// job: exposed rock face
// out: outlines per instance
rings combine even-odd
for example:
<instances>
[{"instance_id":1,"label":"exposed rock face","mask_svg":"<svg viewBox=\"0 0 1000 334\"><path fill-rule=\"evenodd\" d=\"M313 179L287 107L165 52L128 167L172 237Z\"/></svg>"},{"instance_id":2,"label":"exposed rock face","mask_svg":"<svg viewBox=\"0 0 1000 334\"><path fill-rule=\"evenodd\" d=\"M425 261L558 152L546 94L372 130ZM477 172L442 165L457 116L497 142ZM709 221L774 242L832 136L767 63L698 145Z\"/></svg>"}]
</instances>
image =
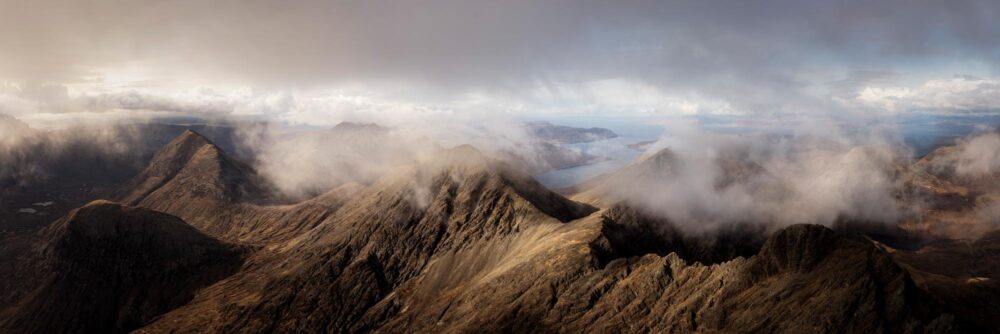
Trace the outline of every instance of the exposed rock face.
<instances>
[{"instance_id":1,"label":"exposed rock face","mask_svg":"<svg viewBox=\"0 0 1000 334\"><path fill-rule=\"evenodd\" d=\"M196 290L237 271L242 263L241 249L221 243L200 233L176 217L142 208L127 207L109 202L97 201L78 209L41 231L34 246L33 256L25 256L16 269L22 271L21 300L0 322L0 328L5 332L30 333L116 333L127 332L149 322L157 315L188 302Z\"/></svg>"}]
</instances>

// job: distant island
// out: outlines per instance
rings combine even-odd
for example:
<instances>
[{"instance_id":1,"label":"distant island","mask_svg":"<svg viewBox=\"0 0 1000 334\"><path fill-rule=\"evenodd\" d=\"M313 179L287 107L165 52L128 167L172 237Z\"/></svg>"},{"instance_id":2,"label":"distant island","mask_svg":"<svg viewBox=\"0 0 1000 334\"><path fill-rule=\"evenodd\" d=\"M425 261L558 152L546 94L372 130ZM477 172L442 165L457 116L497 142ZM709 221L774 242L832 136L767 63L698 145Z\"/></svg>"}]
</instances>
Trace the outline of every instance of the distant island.
<instances>
[{"instance_id":1,"label":"distant island","mask_svg":"<svg viewBox=\"0 0 1000 334\"><path fill-rule=\"evenodd\" d=\"M657 140L644 140L646 141L642 141L630 144L627 145L628 148L642 152L649 148L649 146L657 142Z\"/></svg>"},{"instance_id":2,"label":"distant island","mask_svg":"<svg viewBox=\"0 0 1000 334\"><path fill-rule=\"evenodd\" d=\"M584 143L607 139L615 138L619 136L610 129L594 127L590 128L581 128L559 125L555 125L549 122L541 121L529 122L524 125L530 134L539 140L562 144L569 144Z\"/></svg>"}]
</instances>

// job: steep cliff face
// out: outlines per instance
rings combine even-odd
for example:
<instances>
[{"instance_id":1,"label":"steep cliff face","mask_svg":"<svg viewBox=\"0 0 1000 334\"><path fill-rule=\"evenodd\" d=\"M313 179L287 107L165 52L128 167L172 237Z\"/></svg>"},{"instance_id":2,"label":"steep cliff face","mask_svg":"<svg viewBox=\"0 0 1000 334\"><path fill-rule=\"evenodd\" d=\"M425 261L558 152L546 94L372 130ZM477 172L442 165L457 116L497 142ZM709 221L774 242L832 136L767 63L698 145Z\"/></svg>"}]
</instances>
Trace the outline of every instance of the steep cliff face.
<instances>
[{"instance_id":1,"label":"steep cliff face","mask_svg":"<svg viewBox=\"0 0 1000 334\"><path fill-rule=\"evenodd\" d=\"M21 271L20 300L13 309L0 320L0 327L5 331L23 333L126 333L147 323L156 316L186 303L192 298L195 291L237 271L241 267L243 250L220 242L202 234L176 217L146 209L124 206L109 202L96 201L71 212L36 235L32 253L22 255L22 261L13 269Z\"/></svg>"}]
</instances>

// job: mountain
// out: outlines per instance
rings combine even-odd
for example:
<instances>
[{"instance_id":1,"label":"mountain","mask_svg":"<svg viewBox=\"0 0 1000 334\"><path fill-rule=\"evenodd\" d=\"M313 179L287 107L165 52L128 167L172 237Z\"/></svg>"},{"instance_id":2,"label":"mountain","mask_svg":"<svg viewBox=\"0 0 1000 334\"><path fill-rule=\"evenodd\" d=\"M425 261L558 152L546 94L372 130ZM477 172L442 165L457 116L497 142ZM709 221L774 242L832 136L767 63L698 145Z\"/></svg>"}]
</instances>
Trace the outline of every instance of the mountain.
<instances>
[{"instance_id":1,"label":"mountain","mask_svg":"<svg viewBox=\"0 0 1000 334\"><path fill-rule=\"evenodd\" d=\"M976 239L1000 228L1000 175L1000 153L996 148L1000 143L1000 134L988 133L953 145L940 147L909 165L896 165L893 173L902 185L898 194L901 204L917 212L915 216L905 220L900 225L909 230L934 236L952 239Z\"/></svg>"},{"instance_id":2,"label":"mountain","mask_svg":"<svg viewBox=\"0 0 1000 334\"><path fill-rule=\"evenodd\" d=\"M917 286L926 291L948 309L953 314L959 315L982 328L1000 328L1000 290L1000 242L1000 231L993 231L974 240L939 240L919 248L891 250L895 260L904 265L913 276Z\"/></svg>"},{"instance_id":3,"label":"mountain","mask_svg":"<svg viewBox=\"0 0 1000 334\"><path fill-rule=\"evenodd\" d=\"M982 332L996 328L995 306L988 297L996 295L995 234L974 243L975 257L962 252L961 243L936 242L916 248L895 248L849 229L797 224L778 229L751 222L698 230L666 218L661 211L619 196L618 186L639 187L693 167L667 149L598 181L595 187L574 197L591 196L588 204L568 199L540 185L521 166L494 159L467 145L439 151L389 171L368 185L349 184L302 202L288 203L254 168L235 159L198 133L186 132L159 151L142 172L117 192L123 204L100 201L81 207L30 237L0 244L0 266L16 269L0 273L0 332L136 332L140 333L249 332L492 332L844 332L923 333ZM769 171L737 154L721 154L712 158L719 175L708 183L717 190L757 182L781 188ZM915 185L933 181L907 167L898 173Z\"/></svg>"},{"instance_id":4,"label":"mountain","mask_svg":"<svg viewBox=\"0 0 1000 334\"><path fill-rule=\"evenodd\" d=\"M273 187L250 166L230 157L206 138L192 131L186 131L159 151L150 162L148 167L119 190L117 197L124 203L145 207L175 215L208 234L229 241L258 244L289 239L300 233L311 228L338 208L350 194L360 187L351 183L341 186L311 200L292 205L280 205L272 204L280 199Z\"/></svg>"},{"instance_id":5,"label":"mountain","mask_svg":"<svg viewBox=\"0 0 1000 334\"><path fill-rule=\"evenodd\" d=\"M66 128L37 130L10 116L0 115L0 236L10 233L23 234L42 228L56 218L96 198L109 198L117 188L140 172L156 152L187 129L194 129L206 135L228 152L237 152L240 159L253 158L246 145L237 145L236 127L221 125L138 123L86 126L74 126Z\"/></svg>"},{"instance_id":6,"label":"mountain","mask_svg":"<svg viewBox=\"0 0 1000 334\"><path fill-rule=\"evenodd\" d=\"M972 140L949 146L942 146L908 166L900 167L897 173L903 185L899 195L903 204L911 206L917 215L901 222L898 226L912 233L924 236L926 240L919 246L892 250L893 257L912 273L918 286L929 293L956 314L968 319L983 328L1000 328L1000 304L995 302L1000 295L1000 224L1000 184L995 173L962 173L962 165L969 166L968 157L990 157L989 153L977 152L973 145L986 143L977 149L996 150L994 134L986 134ZM971 156L964 153L971 149L975 152Z\"/></svg>"},{"instance_id":7,"label":"mountain","mask_svg":"<svg viewBox=\"0 0 1000 334\"><path fill-rule=\"evenodd\" d=\"M468 146L449 150L422 164L395 172L356 194L353 199L315 228L279 246L267 248L255 256L255 265L205 290L189 304L166 314L139 332L539 332L595 332L618 331L641 332L751 331L886 332L949 332L962 326L915 286L906 271L897 266L886 252L863 236L834 231L820 226L792 226L764 240L763 235L734 233L716 241L683 235L681 231L654 233L661 242L642 242L638 237L661 227L661 223L627 207L601 211L567 200L509 166L485 158Z\"/></svg>"},{"instance_id":8,"label":"mountain","mask_svg":"<svg viewBox=\"0 0 1000 334\"><path fill-rule=\"evenodd\" d=\"M531 136L540 141L561 144L583 143L607 139L616 138L619 136L610 129L594 127L590 128L582 128L558 125L543 121L529 122L524 125Z\"/></svg>"},{"instance_id":9,"label":"mountain","mask_svg":"<svg viewBox=\"0 0 1000 334\"><path fill-rule=\"evenodd\" d=\"M72 212L38 233L31 251L16 266L5 267L15 272L3 274L5 293L21 298L6 296L5 300L21 299L16 305L0 314L0 329L4 332L31 333L124 333L147 323L159 314L184 304L191 299L196 290L233 273L241 267L244 250L225 244L204 235L175 217L146 209L120 205L105 201L95 201Z\"/></svg>"},{"instance_id":10,"label":"mountain","mask_svg":"<svg viewBox=\"0 0 1000 334\"><path fill-rule=\"evenodd\" d=\"M266 196L260 180L253 172L249 166L228 157L216 146L203 136L192 131L188 130L172 141L156 154L145 169L124 188L128 190L123 195L124 202L130 203L151 202L158 202L165 198L175 200L180 205L189 204L184 201L190 199L212 202L234 202L249 198L256 198Z\"/></svg>"},{"instance_id":11,"label":"mountain","mask_svg":"<svg viewBox=\"0 0 1000 334\"><path fill-rule=\"evenodd\" d=\"M677 184L677 180L695 180L706 184L696 184L720 193L731 187L739 187L752 191L754 196L763 199L779 199L789 196L790 191L780 179L755 162L747 158L743 152L719 152L713 157L697 164L687 160L669 148L664 148L627 165L620 170L588 180L568 190L573 199L603 207L608 207L623 201L639 204L639 202L654 201L668 195L669 188L657 186Z\"/></svg>"},{"instance_id":12,"label":"mountain","mask_svg":"<svg viewBox=\"0 0 1000 334\"><path fill-rule=\"evenodd\" d=\"M1000 130L981 134L952 145L939 147L916 162L916 167L943 180L981 192L1000 192L1000 151L996 148L1000 146Z\"/></svg>"},{"instance_id":13,"label":"mountain","mask_svg":"<svg viewBox=\"0 0 1000 334\"><path fill-rule=\"evenodd\" d=\"M354 199L317 227L266 256L268 264L234 278L231 283L209 294L226 296L222 301L212 298L197 300L186 308L180 309L154 324L152 329L188 322L192 329L204 326L220 331L337 331L363 325L361 317L375 315L388 305L379 303L397 287L420 277L430 263L463 249L494 246L497 254L517 236L557 228L594 210L590 207L569 201L546 189L528 176L509 166L490 161L473 148L462 146L442 152L429 161L396 172L357 194ZM258 296L247 308L220 310L215 306L239 299L248 294ZM197 314L214 314L217 318L196 318ZM279 276L271 273L277 268L284 268Z\"/></svg>"}]
</instances>

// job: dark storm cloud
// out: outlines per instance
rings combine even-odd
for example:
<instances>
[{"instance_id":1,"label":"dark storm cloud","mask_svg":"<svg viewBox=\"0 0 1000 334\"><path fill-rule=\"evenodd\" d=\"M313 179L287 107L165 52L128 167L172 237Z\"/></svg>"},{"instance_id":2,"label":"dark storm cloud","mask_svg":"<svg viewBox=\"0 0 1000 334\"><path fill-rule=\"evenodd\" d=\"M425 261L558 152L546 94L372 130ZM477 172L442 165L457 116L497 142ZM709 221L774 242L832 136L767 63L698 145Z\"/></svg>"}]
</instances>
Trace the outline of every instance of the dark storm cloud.
<instances>
[{"instance_id":1,"label":"dark storm cloud","mask_svg":"<svg viewBox=\"0 0 1000 334\"><path fill-rule=\"evenodd\" d=\"M822 2L642 1L620 2L586 1L377 1L283 2L263 1L33 2L6 0L0 18L0 76L9 80L69 82L85 80L98 68L114 68L133 61L155 70L159 79L182 79L210 83L232 83L262 87L310 87L357 82L413 85L425 89L421 94L483 90L524 97L527 90L559 84L606 79L623 79L644 82L674 96L723 101L749 113L837 109L827 98L830 82L847 80L858 71L905 72L949 76L965 68L996 70L1000 61L999 6L989 1L892 1ZM993 73L963 73L988 76Z\"/></svg>"}]
</instances>

